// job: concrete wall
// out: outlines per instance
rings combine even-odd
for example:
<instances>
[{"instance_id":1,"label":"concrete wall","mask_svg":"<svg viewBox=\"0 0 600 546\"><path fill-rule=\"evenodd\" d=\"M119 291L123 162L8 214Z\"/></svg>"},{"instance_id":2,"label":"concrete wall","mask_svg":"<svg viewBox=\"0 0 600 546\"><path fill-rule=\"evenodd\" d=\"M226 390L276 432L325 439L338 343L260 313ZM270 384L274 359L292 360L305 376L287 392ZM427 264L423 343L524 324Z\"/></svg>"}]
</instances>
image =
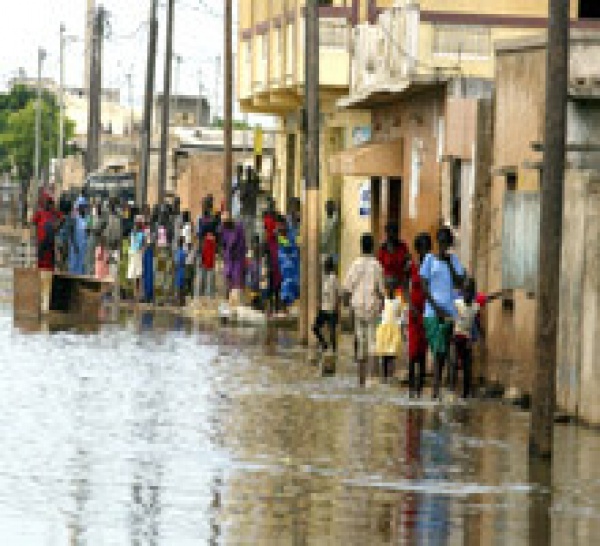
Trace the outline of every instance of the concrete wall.
<instances>
[{"instance_id":1,"label":"concrete wall","mask_svg":"<svg viewBox=\"0 0 600 546\"><path fill-rule=\"evenodd\" d=\"M600 367L597 360L600 349L600 317L598 311L600 303L600 254L597 243L600 233L600 174L596 171L568 171L566 181L567 189L565 203L559 329L559 349L557 376L557 401L560 409L585 421L595 424L600 423L600 405L597 400L600 387Z\"/></svg>"}]
</instances>

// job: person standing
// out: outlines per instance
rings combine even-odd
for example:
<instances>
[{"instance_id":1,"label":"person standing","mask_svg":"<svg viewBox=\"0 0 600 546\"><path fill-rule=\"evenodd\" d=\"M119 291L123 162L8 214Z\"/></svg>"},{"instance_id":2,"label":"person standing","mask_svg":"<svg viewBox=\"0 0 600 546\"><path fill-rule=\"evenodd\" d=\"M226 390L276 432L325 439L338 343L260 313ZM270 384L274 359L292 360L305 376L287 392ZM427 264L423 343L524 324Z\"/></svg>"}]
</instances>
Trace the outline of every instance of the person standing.
<instances>
[{"instance_id":1,"label":"person standing","mask_svg":"<svg viewBox=\"0 0 600 546\"><path fill-rule=\"evenodd\" d=\"M41 208L35 214L32 220L32 224L36 229L37 251L37 265L39 270L46 271L53 271L55 267L55 244L56 234L63 219L62 214L55 209L54 202L51 196L45 195L42 198Z\"/></svg>"},{"instance_id":2,"label":"person standing","mask_svg":"<svg viewBox=\"0 0 600 546\"><path fill-rule=\"evenodd\" d=\"M178 247L174 257L174 268L175 274L174 278L175 282L176 304L182 307L185 305L185 295L186 273L186 262L187 256L185 248L185 241L183 237L179 237L178 242Z\"/></svg>"},{"instance_id":3,"label":"person standing","mask_svg":"<svg viewBox=\"0 0 600 546\"><path fill-rule=\"evenodd\" d=\"M400 239L398 223L391 222L386 225L386 239L379 249L377 257L383 268L386 281L394 282L399 289L405 292L407 285L407 266L409 262L409 252L408 247L404 241Z\"/></svg>"},{"instance_id":4,"label":"person standing","mask_svg":"<svg viewBox=\"0 0 600 546\"><path fill-rule=\"evenodd\" d=\"M337 351L337 326L339 317L340 287L339 281L336 272L336 264L333 257L329 256L325 259L324 266L323 287L322 294L321 307L317 315L313 328L313 332L318 341L323 352L327 351L329 347L322 333L322 329L326 325L328 326L330 335L330 346L335 354Z\"/></svg>"},{"instance_id":5,"label":"person standing","mask_svg":"<svg viewBox=\"0 0 600 546\"><path fill-rule=\"evenodd\" d=\"M419 271L425 259L432 249L432 243L431 236L427 233L421 233L414 239L414 249L418 258L410 262L409 315L408 325L409 373L409 390L410 396L420 397L424 386L426 369L426 363L428 347L424 324L424 317L426 298Z\"/></svg>"},{"instance_id":6,"label":"person standing","mask_svg":"<svg viewBox=\"0 0 600 546\"><path fill-rule=\"evenodd\" d=\"M402 329L402 322L404 310L404 303L401 297L397 293L397 287L393 279L386 280L386 295L380 323L376 332L376 350L377 356L381 358L381 377L383 382L386 383L394 376L396 361L401 355L403 346Z\"/></svg>"},{"instance_id":7,"label":"person standing","mask_svg":"<svg viewBox=\"0 0 600 546\"><path fill-rule=\"evenodd\" d=\"M69 255L69 273L76 275L85 275L85 261L87 249L87 202L84 197L80 197L76 203L70 238Z\"/></svg>"},{"instance_id":8,"label":"person standing","mask_svg":"<svg viewBox=\"0 0 600 546\"><path fill-rule=\"evenodd\" d=\"M200 269L198 279L196 284L198 285L197 294L212 299L215 297L216 287L216 275L215 271L216 265L217 240L214 232L208 230L202 240L202 245L199 259Z\"/></svg>"},{"instance_id":9,"label":"person standing","mask_svg":"<svg viewBox=\"0 0 600 546\"><path fill-rule=\"evenodd\" d=\"M142 290L143 302L150 303L154 301L155 284L154 263L155 252L154 235L148 230L144 235L145 244L143 249L142 270Z\"/></svg>"},{"instance_id":10,"label":"person standing","mask_svg":"<svg viewBox=\"0 0 600 546\"><path fill-rule=\"evenodd\" d=\"M98 203L91 207L90 213L88 216L88 223L87 230L88 240L85 261L85 270L88 275L95 275L96 246L97 247L99 238L104 230L104 224L101 205Z\"/></svg>"},{"instance_id":11,"label":"person standing","mask_svg":"<svg viewBox=\"0 0 600 546\"><path fill-rule=\"evenodd\" d=\"M423 283L423 287L426 298L424 325L428 343L434 359L434 380L433 397L439 399L443 372L448 356L454 321L458 315L455 303L456 288L462 288L465 271L457 256L449 251L454 241L451 229L442 226L437 233L438 254L429 253L424 260L419 273Z\"/></svg>"},{"instance_id":12,"label":"person standing","mask_svg":"<svg viewBox=\"0 0 600 546\"><path fill-rule=\"evenodd\" d=\"M120 259L120 254L123 236L123 232L122 221L117 209L117 203L112 199L109 205L108 215L104 231L104 235L110 256L109 268L110 270L110 276L115 282L118 278L118 266Z\"/></svg>"},{"instance_id":13,"label":"person standing","mask_svg":"<svg viewBox=\"0 0 600 546\"><path fill-rule=\"evenodd\" d=\"M134 297L135 301L139 301L140 297L140 283L143 272L143 258L144 242L143 219L140 215L135 217L133 229L130 236L130 241L128 253L128 267L127 276L134 286Z\"/></svg>"},{"instance_id":14,"label":"person standing","mask_svg":"<svg viewBox=\"0 0 600 546\"><path fill-rule=\"evenodd\" d=\"M221 241L224 265L224 273L228 298L232 290L243 290L245 282L246 239L242 225L234 221L228 212L223 212L221 230Z\"/></svg>"},{"instance_id":15,"label":"person standing","mask_svg":"<svg viewBox=\"0 0 600 546\"><path fill-rule=\"evenodd\" d=\"M299 249L294 238L289 234L286 219L280 216L278 224L278 250L279 268L281 272L281 283L280 300L286 310L300 297L300 254Z\"/></svg>"},{"instance_id":16,"label":"person standing","mask_svg":"<svg viewBox=\"0 0 600 546\"><path fill-rule=\"evenodd\" d=\"M348 301L348 297L355 316L355 329L356 353L359 370L359 385L364 386L366 382L367 368L370 362L371 373L374 371L374 354L377 323L383 306L383 299L385 292L383 269L379 262L374 255L375 246L373 236L367 232L361 236L361 256L352 263L343 285L343 289Z\"/></svg>"},{"instance_id":17,"label":"person standing","mask_svg":"<svg viewBox=\"0 0 600 546\"><path fill-rule=\"evenodd\" d=\"M32 222L36 229L37 249L37 266L40 271L42 302L42 308L45 312L50 310L50 304L52 280L52 273L55 268L56 259L55 246L56 233L62 220L62 216L59 212L55 210L53 199L49 196L44 196L42 202L42 206L33 217Z\"/></svg>"},{"instance_id":18,"label":"person standing","mask_svg":"<svg viewBox=\"0 0 600 546\"><path fill-rule=\"evenodd\" d=\"M325 219L321 242L321 252L324 257L331 256L334 261L337 268L339 265L339 240L340 236L339 229L339 217L336 203L332 200L328 200L325 204Z\"/></svg>"}]
</instances>

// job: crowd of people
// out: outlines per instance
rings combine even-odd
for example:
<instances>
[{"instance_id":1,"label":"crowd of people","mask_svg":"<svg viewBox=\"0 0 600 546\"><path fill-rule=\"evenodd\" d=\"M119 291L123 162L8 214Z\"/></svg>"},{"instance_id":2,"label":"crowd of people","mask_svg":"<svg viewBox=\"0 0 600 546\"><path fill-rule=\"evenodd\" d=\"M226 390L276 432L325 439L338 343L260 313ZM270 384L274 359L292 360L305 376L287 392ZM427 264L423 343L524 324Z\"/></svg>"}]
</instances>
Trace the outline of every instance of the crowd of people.
<instances>
[{"instance_id":1,"label":"crowd of people","mask_svg":"<svg viewBox=\"0 0 600 546\"><path fill-rule=\"evenodd\" d=\"M52 195L43 193L32 221L36 228L39 270L58 271L116 281L120 296L148 303L174 303L183 306L190 298L216 298L218 287L223 286L223 296L240 303L248 292L252 306L268 313L286 313L300 296L300 254L298 246L299 215L294 213L284 216L277 211L274 200L269 199L260 223L243 222L233 218L223 206L216 208L212 194L206 196L202 203L202 213L194 220L188 211L182 211L179 199L167 205L141 209L115 200L93 202L80 195L74 202L62 197L56 206ZM217 270L222 273L222 278L217 278Z\"/></svg>"},{"instance_id":2,"label":"crowd of people","mask_svg":"<svg viewBox=\"0 0 600 546\"><path fill-rule=\"evenodd\" d=\"M331 347L335 350L340 302L344 302L352 308L354 321L355 356L359 367L359 383L363 385L378 374L385 383L394 375L397 362L407 354L410 397L420 397L424 389L428 355L431 355L433 367L433 398L439 398L444 379L444 370L450 389L457 390L459 373L463 375L460 396L467 398L473 395L473 346L483 335L481 312L486 304L502 296L503 292L487 295L477 292L474 280L468 276L456 254L450 251L455 242L451 228L443 227L437 231L435 250L430 233L420 233L414 240L412 257L407 244L400 239L398 225L392 222L386 226L386 238L378 250L373 236L367 232L361 239L361 256L352 263L342 284L338 280L333 261L328 258L324 264L323 295L321 308L314 325L313 330L323 351L329 348L322 329L327 325L329 329Z\"/></svg>"},{"instance_id":3,"label":"crowd of people","mask_svg":"<svg viewBox=\"0 0 600 546\"><path fill-rule=\"evenodd\" d=\"M279 213L272 198L268 198L264 213L258 218L234 219L222 206L217 209L211 194L203 198L201 214L195 219L174 200L173 204L141 209L111 199L107 203L91 202L83 195L72 201L62 198L57 208L50 195L43 194L33 220L38 238L38 267L46 271L53 270L114 280L120 297L129 297L140 302L185 304L189 299L216 298L218 286L223 286L223 295L233 306L245 302L268 315L287 312L300 296L300 253L298 245L300 222L300 204L297 199L289 203L287 216ZM321 307L314 321L313 331L322 350L336 350L341 303L352 308L356 360L359 365L361 385L378 372L385 382L393 377L398 359L407 354L411 396L422 396L429 354L432 360L434 397L439 397L445 369L449 385L456 390L460 371L462 375L461 395L466 398L473 393L472 362L473 344L484 335L479 314L485 305L503 294L481 295L452 248L454 243L452 230L444 226L437 231L434 245L429 233L421 233L414 239L412 256L408 246L400 237L398 224L392 222L386 226L385 241L377 248L373 235L366 233L361 237L361 255L351 265L342 284L339 280L339 222L336 203L328 201L325 206L325 224L322 236L323 277ZM326 326L329 334L329 343L322 332Z\"/></svg>"}]
</instances>

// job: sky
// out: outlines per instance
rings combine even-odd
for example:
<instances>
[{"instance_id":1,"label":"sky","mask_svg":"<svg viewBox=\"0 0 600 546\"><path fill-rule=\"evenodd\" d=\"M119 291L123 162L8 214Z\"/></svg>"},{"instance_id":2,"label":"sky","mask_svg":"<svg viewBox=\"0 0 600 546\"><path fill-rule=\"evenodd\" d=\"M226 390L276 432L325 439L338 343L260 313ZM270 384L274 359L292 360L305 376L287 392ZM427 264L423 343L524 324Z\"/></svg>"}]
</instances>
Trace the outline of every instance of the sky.
<instances>
[{"instance_id":1,"label":"sky","mask_svg":"<svg viewBox=\"0 0 600 546\"><path fill-rule=\"evenodd\" d=\"M68 43L66 53L66 85L75 87L82 86L84 77L84 41L86 0L2 0L3 7L0 22L0 88L4 90L8 81L18 73L19 68L23 68L29 76L37 75L37 49L42 46L47 52L47 59L44 65L44 76L59 80L60 23L65 23L67 35L76 38ZM223 107L222 79L218 86L218 99L216 93L216 57L223 55L223 0L176 0L174 53L182 58L178 77L175 63L173 77L174 91L187 94L198 94L201 83L213 108L217 99L220 113ZM118 87L122 89L122 100L126 105L128 100L127 74L131 72L135 105L141 108L146 67L147 34L150 0L103 0L102 5L109 11L110 35L105 45L104 64L104 87ZM156 91L162 92L164 56L166 0L159 0L159 38ZM234 20L234 32L237 27Z\"/></svg>"}]
</instances>

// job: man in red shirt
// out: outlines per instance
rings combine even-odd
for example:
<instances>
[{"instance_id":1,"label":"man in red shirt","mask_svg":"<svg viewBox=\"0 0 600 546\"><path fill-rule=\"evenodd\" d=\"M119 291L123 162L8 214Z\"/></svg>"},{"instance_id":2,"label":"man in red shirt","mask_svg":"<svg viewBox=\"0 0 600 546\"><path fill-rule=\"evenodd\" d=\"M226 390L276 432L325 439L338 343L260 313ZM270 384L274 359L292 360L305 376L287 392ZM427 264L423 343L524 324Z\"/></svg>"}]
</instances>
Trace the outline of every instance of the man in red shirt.
<instances>
[{"instance_id":1,"label":"man in red shirt","mask_svg":"<svg viewBox=\"0 0 600 546\"><path fill-rule=\"evenodd\" d=\"M383 268L386 281L390 279L394 280L396 284L404 290L407 286L407 267L409 260L409 251L406 243L399 238L399 229L398 224L394 222L390 222L386 227L386 240L381 246L378 253L377 258Z\"/></svg>"},{"instance_id":2,"label":"man in red shirt","mask_svg":"<svg viewBox=\"0 0 600 546\"><path fill-rule=\"evenodd\" d=\"M35 214L32 220L32 224L36 227L37 253L38 269L45 271L53 271L55 266L55 236L58 230L59 225L63 218L61 213L55 209L52 197L48 195L43 195L41 201L41 207Z\"/></svg>"},{"instance_id":3,"label":"man in red shirt","mask_svg":"<svg viewBox=\"0 0 600 546\"><path fill-rule=\"evenodd\" d=\"M201 263L199 289L199 294L211 298L215 298L216 278L215 270L216 260L217 242L215 233L211 230L206 233L202 241L201 254Z\"/></svg>"}]
</instances>

